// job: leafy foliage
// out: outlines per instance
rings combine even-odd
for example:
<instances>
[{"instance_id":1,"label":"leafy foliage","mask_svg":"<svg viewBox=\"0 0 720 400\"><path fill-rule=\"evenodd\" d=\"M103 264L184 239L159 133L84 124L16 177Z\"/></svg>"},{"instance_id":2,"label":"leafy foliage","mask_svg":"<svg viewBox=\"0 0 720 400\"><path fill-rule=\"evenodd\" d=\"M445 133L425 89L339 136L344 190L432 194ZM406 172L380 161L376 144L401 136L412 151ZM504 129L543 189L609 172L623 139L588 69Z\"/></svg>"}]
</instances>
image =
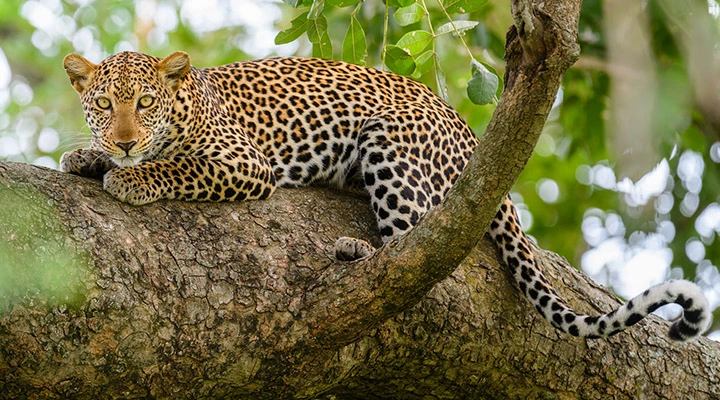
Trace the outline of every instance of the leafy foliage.
<instances>
[{"instance_id":1,"label":"leafy foliage","mask_svg":"<svg viewBox=\"0 0 720 400\"><path fill-rule=\"evenodd\" d=\"M438 1L434 8L429 8L423 0L388 0L386 4L385 19L382 42L383 42L381 57L384 65L393 72L419 79L435 67L436 84L440 95L447 92L447 85L440 67L435 49L436 40L441 36L452 33L458 37L479 25L480 21L458 20L451 20L451 14L464 14L479 10L486 4L488 0L462 0ZM338 16L333 9L325 9L325 0L317 0L301 2L289 0L285 2L296 8L309 7L310 11L302 13L291 21L291 26L278 34L275 40L276 44L287 43L296 40L305 33L313 46L313 57L332 58L332 44L329 37L327 23L323 22L323 12L332 17ZM333 0L326 3L333 7L344 7L355 6L349 17L348 27L342 43L342 60L363 65L367 54L366 34L362 24L358 18L358 14L365 2L358 0ZM390 11L386 7L397 7L392 14L395 23L401 27L415 27L425 21L426 29L414 29L403 33L399 39L387 41L396 33L390 31L387 24ZM434 20L438 15L448 20L433 32ZM470 99L477 104L488 104L491 100L471 95ZM472 53L465 43L460 39L468 55L472 60ZM485 78L485 82L498 82L497 75L494 80ZM492 74L489 69L484 69L483 74ZM424 51L431 46L431 51ZM476 87L471 92L477 93Z\"/></svg>"}]
</instances>

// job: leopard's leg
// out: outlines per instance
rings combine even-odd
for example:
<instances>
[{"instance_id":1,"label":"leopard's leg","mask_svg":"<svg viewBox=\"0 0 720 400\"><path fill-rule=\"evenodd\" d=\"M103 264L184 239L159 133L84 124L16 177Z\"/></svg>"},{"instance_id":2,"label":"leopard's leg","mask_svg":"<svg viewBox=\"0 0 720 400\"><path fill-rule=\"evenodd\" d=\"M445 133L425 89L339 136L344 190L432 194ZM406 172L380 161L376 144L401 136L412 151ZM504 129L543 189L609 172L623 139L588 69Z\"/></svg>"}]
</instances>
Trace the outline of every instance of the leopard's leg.
<instances>
[{"instance_id":1,"label":"leopard's leg","mask_svg":"<svg viewBox=\"0 0 720 400\"><path fill-rule=\"evenodd\" d=\"M263 199L269 197L274 191L276 186L275 177L270 165L264 157L260 158L229 161L199 157L176 157L172 159L142 162L134 166L113 169L104 176L104 189L118 199L134 205L141 205L163 199L175 199L205 201L222 201Z\"/></svg>"},{"instance_id":2,"label":"leopard's leg","mask_svg":"<svg viewBox=\"0 0 720 400\"><path fill-rule=\"evenodd\" d=\"M101 180L107 171L117 167L117 164L112 160L108 154L102 151L88 148L71 150L63 154L60 160L60 167L61 171L81 176Z\"/></svg>"},{"instance_id":3,"label":"leopard's leg","mask_svg":"<svg viewBox=\"0 0 720 400\"><path fill-rule=\"evenodd\" d=\"M429 171L429 161L421 157L423 151L433 147L430 143L402 140L398 136L407 134L407 127L397 121L398 115L402 112L398 111L377 118L368 122L359 136L358 143L360 165L365 187L370 196L371 203L383 243L387 242L408 232L432 206L439 204L448 185L442 184L433 185L432 180L424 171ZM349 261L369 256L376 250L364 240L344 237L337 240L335 247L336 259Z\"/></svg>"}]
</instances>

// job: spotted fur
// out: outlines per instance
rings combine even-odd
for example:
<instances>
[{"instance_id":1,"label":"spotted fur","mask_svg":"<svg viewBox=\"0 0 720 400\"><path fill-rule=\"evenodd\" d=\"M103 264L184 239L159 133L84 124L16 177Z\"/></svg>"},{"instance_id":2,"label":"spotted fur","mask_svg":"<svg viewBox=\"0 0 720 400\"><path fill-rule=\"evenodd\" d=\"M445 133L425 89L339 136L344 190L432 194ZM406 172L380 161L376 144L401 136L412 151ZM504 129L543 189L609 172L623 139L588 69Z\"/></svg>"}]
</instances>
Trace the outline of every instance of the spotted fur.
<instances>
[{"instance_id":1,"label":"spotted fur","mask_svg":"<svg viewBox=\"0 0 720 400\"><path fill-rule=\"evenodd\" d=\"M90 148L70 151L61 158L61 170L89 177L102 177L105 190L120 200L137 205L168 199L216 201L263 199L271 195L277 186L291 187L315 184L364 188L369 196L384 243L412 229L422 215L440 202L460 174L479 141L457 112L423 85L405 77L340 62L299 58L274 58L201 69L193 68L186 53L178 52L162 59L138 53L124 52L111 56L97 65L77 55L68 55L63 64L74 88L79 91L86 119L92 133ZM652 288L613 312L597 317L576 314L557 294L537 266L510 199L506 198L489 230L521 291L544 318L561 331L589 338L606 337L626 329L663 304L676 303L684 307L684 317L672 325L670 338L685 341L699 336L710 320L707 301L698 287L688 281L672 281ZM336 258L349 261L369 256L376 250L364 240L341 237L336 244Z\"/></svg>"}]
</instances>

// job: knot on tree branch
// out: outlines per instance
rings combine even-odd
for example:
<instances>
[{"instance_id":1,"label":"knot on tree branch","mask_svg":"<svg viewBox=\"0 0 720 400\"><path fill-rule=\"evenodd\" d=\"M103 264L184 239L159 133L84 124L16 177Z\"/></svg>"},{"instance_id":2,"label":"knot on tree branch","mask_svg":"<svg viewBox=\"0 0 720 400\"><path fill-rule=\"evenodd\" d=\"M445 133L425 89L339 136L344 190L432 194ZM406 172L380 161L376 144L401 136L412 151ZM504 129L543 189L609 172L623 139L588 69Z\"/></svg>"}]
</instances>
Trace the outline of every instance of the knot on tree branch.
<instances>
[{"instance_id":1,"label":"knot on tree branch","mask_svg":"<svg viewBox=\"0 0 720 400\"><path fill-rule=\"evenodd\" d=\"M578 59L580 50L577 40L577 26L567 21L555 21L552 16L558 14L552 14L534 6L531 0L516 0L511 3L513 17L515 24L511 26L506 37L506 49L505 60L507 64L506 72L504 77L506 90L512 90L515 86L519 74L536 78L541 76L540 72L546 69L556 69L564 71Z\"/></svg>"},{"instance_id":2,"label":"knot on tree branch","mask_svg":"<svg viewBox=\"0 0 720 400\"><path fill-rule=\"evenodd\" d=\"M528 63L534 63L544 58L546 52L542 37L544 28L543 23L535 14L535 11L530 0L516 0L511 3L511 9L516 29L519 35L521 45L524 51L524 57Z\"/></svg>"}]
</instances>

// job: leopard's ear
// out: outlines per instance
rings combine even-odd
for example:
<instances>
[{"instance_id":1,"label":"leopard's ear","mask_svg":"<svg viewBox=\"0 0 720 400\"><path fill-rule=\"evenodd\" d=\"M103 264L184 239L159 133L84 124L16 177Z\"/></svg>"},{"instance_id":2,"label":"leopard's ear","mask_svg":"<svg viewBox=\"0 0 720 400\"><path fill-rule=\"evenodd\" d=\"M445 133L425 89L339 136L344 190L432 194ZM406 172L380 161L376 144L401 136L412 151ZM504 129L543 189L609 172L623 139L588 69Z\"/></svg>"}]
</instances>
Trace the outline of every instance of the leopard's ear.
<instances>
[{"instance_id":1,"label":"leopard's ear","mask_svg":"<svg viewBox=\"0 0 720 400\"><path fill-rule=\"evenodd\" d=\"M184 77L191 68L190 59L189 55L184 52L178 51L161 60L157 65L157 69L161 78L171 91L177 91Z\"/></svg>"},{"instance_id":2,"label":"leopard's ear","mask_svg":"<svg viewBox=\"0 0 720 400\"><path fill-rule=\"evenodd\" d=\"M63 65L66 72L70 79L72 85L78 93L83 93L92 81L97 65L93 63L81 56L76 54L69 54L64 58Z\"/></svg>"}]
</instances>

